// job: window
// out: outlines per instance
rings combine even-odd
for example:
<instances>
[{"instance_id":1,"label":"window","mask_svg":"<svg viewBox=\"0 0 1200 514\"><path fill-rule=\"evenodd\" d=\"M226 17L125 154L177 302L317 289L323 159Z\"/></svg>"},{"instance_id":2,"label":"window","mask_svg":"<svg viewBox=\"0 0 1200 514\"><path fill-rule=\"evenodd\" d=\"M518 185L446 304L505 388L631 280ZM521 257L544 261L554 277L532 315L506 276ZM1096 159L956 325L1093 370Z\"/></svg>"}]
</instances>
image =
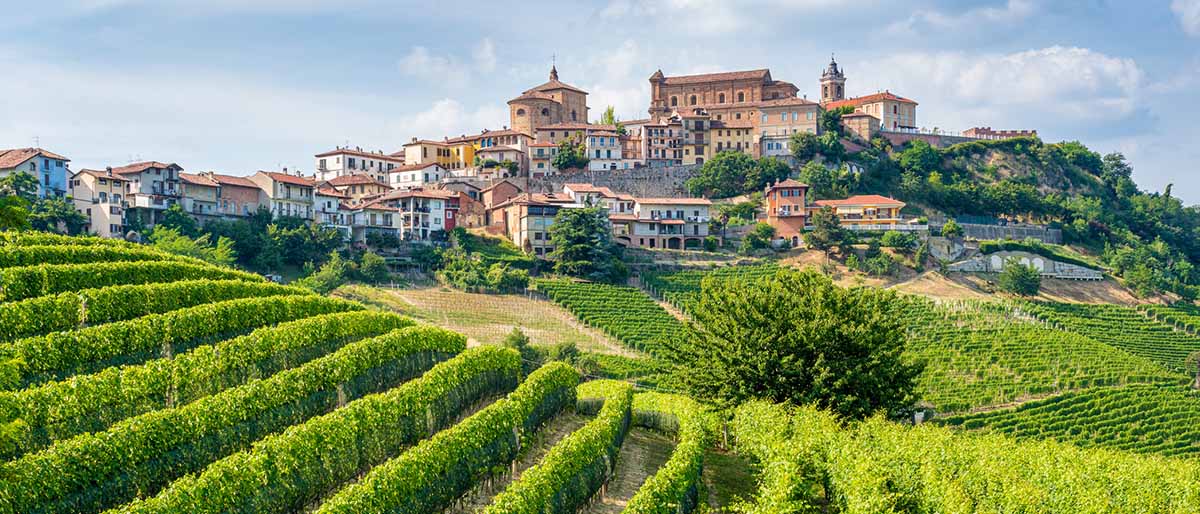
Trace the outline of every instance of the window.
<instances>
[{"instance_id":1,"label":"window","mask_svg":"<svg viewBox=\"0 0 1200 514\"><path fill-rule=\"evenodd\" d=\"M673 96L670 99L670 106L674 107L678 105L678 101L677 97Z\"/></svg>"},{"instance_id":2,"label":"window","mask_svg":"<svg viewBox=\"0 0 1200 514\"><path fill-rule=\"evenodd\" d=\"M724 93L720 93L718 96L718 103L722 104L725 103L725 95Z\"/></svg>"},{"instance_id":3,"label":"window","mask_svg":"<svg viewBox=\"0 0 1200 514\"><path fill-rule=\"evenodd\" d=\"M744 92L739 92L737 95L737 102L744 102L745 100L745 96Z\"/></svg>"},{"instance_id":4,"label":"window","mask_svg":"<svg viewBox=\"0 0 1200 514\"><path fill-rule=\"evenodd\" d=\"M691 95L689 100L689 104L693 106L697 104L697 98L695 95Z\"/></svg>"},{"instance_id":5,"label":"window","mask_svg":"<svg viewBox=\"0 0 1200 514\"><path fill-rule=\"evenodd\" d=\"M793 111L792 114L792 121L798 121L799 119L799 113L795 111Z\"/></svg>"},{"instance_id":6,"label":"window","mask_svg":"<svg viewBox=\"0 0 1200 514\"><path fill-rule=\"evenodd\" d=\"M768 123L768 115L764 113L763 115L762 113L762 123Z\"/></svg>"},{"instance_id":7,"label":"window","mask_svg":"<svg viewBox=\"0 0 1200 514\"><path fill-rule=\"evenodd\" d=\"M573 110L571 113L571 119L572 121L576 121L577 120L576 111Z\"/></svg>"},{"instance_id":8,"label":"window","mask_svg":"<svg viewBox=\"0 0 1200 514\"><path fill-rule=\"evenodd\" d=\"M893 114L898 114L898 107L897 105L893 105Z\"/></svg>"},{"instance_id":9,"label":"window","mask_svg":"<svg viewBox=\"0 0 1200 514\"><path fill-rule=\"evenodd\" d=\"M550 114L549 109L547 108L543 108L541 111L541 115L544 116L549 116Z\"/></svg>"},{"instance_id":10,"label":"window","mask_svg":"<svg viewBox=\"0 0 1200 514\"><path fill-rule=\"evenodd\" d=\"M739 120L742 119L742 115L740 112L735 114L735 118Z\"/></svg>"},{"instance_id":11,"label":"window","mask_svg":"<svg viewBox=\"0 0 1200 514\"><path fill-rule=\"evenodd\" d=\"M806 113L806 119L808 120L812 120L814 116L814 112L810 111Z\"/></svg>"},{"instance_id":12,"label":"window","mask_svg":"<svg viewBox=\"0 0 1200 514\"><path fill-rule=\"evenodd\" d=\"M780 115L780 121L782 122L786 122L787 120L787 113L785 112L781 112Z\"/></svg>"}]
</instances>

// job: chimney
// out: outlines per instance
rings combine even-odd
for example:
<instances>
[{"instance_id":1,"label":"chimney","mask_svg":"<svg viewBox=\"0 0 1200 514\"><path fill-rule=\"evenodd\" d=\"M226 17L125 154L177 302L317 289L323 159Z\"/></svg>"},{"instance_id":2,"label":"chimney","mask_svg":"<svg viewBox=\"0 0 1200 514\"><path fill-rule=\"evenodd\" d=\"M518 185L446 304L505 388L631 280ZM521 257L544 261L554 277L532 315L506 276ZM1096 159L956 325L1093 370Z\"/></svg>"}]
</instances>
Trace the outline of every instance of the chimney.
<instances>
[{"instance_id":1,"label":"chimney","mask_svg":"<svg viewBox=\"0 0 1200 514\"><path fill-rule=\"evenodd\" d=\"M111 166L107 166L106 168L106 172L107 176L111 177L112 175L112 168Z\"/></svg>"},{"instance_id":2,"label":"chimney","mask_svg":"<svg viewBox=\"0 0 1200 514\"><path fill-rule=\"evenodd\" d=\"M412 137L411 140L412 143L416 143L417 141L417 137Z\"/></svg>"}]
</instances>

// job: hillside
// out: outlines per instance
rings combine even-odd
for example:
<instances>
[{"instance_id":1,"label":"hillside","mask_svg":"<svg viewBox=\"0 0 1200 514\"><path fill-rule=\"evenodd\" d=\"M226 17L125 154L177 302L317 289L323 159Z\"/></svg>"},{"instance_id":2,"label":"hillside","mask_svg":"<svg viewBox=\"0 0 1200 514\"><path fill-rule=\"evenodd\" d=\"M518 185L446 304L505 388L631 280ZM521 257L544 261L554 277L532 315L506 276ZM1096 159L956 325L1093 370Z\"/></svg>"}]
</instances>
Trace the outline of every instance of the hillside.
<instances>
[{"instance_id":1,"label":"hillside","mask_svg":"<svg viewBox=\"0 0 1200 514\"><path fill-rule=\"evenodd\" d=\"M0 239L0 352L8 379L0 387L0 513L15 512L481 512L491 514L542 512L638 513L720 511L743 499L750 512L911 510L916 505L956 512L967 505L1044 512L1184 512L1200 508L1195 432L1172 420L1194 420L1198 407L1168 359L1193 345L1194 309L1094 309L896 296L894 316L905 321L913 354L930 362L920 388L925 405L962 415L943 419L954 428L903 425L881 419L845 424L824 411L752 402L728 411L713 410L693 398L624 381L591 379L597 354L549 356L502 347L497 336L517 325L544 340L622 354L602 363L644 373L658 373L663 342L687 329L642 289L541 278L538 295L516 297L431 290L389 291L354 284L333 299L226 268L195 263L130 245L87 238L6 235ZM685 314L704 280L744 280L771 276L777 265L644 275L646 285ZM1012 402L1027 402L1015 410L997 409Z\"/></svg>"}]
</instances>

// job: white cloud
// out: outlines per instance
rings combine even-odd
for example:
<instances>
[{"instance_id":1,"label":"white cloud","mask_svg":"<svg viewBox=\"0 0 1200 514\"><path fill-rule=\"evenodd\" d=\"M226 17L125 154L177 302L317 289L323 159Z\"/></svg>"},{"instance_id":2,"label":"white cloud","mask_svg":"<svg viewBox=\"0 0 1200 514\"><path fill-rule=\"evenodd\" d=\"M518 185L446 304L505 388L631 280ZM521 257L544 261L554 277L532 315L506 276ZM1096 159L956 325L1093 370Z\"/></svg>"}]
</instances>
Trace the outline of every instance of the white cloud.
<instances>
[{"instance_id":1,"label":"white cloud","mask_svg":"<svg viewBox=\"0 0 1200 514\"><path fill-rule=\"evenodd\" d=\"M1023 21L1038 11L1038 5L1032 0L1007 0L1003 5L978 7L957 13L950 13L937 10L918 10L904 20L893 23L886 28L887 33L895 35L919 35L931 31L956 31L977 30L981 24L1005 24Z\"/></svg>"},{"instance_id":2,"label":"white cloud","mask_svg":"<svg viewBox=\"0 0 1200 514\"><path fill-rule=\"evenodd\" d=\"M864 62L858 69L878 69L881 75L872 79L880 81L894 92L921 102L918 121L922 126L961 129L977 125L1017 124L1016 128L1026 128L1035 119L1065 126L1085 126L1092 123L1109 123L1131 116L1140 105L1139 93L1143 82L1143 72L1132 59L1114 57L1084 48L1054 46L1009 54L970 54L963 52L926 53L907 53L884 59L888 66L870 68ZM851 92L866 93L854 83L856 77L850 77Z\"/></svg>"},{"instance_id":3,"label":"white cloud","mask_svg":"<svg viewBox=\"0 0 1200 514\"><path fill-rule=\"evenodd\" d=\"M495 70L497 62L494 44L490 38L483 38L472 51L472 58L468 61L464 61L453 55L435 55L425 46L413 46L408 53L398 61L398 67L403 74L454 88L460 88L470 84L473 74L480 72L491 72Z\"/></svg>"},{"instance_id":4,"label":"white cloud","mask_svg":"<svg viewBox=\"0 0 1200 514\"><path fill-rule=\"evenodd\" d=\"M604 19L637 18L655 20L670 27L672 31L680 31L696 34L716 35L729 34L752 26L773 14L783 14L793 12L808 12L816 16L823 9L847 5L874 4L874 0L744 0L736 2L728 0L610 0L598 13Z\"/></svg>"},{"instance_id":5,"label":"white cloud","mask_svg":"<svg viewBox=\"0 0 1200 514\"><path fill-rule=\"evenodd\" d=\"M475 49L473 53L473 57L477 66L481 71L490 72L496 68L497 60L494 43L490 38L484 38Z\"/></svg>"},{"instance_id":6,"label":"white cloud","mask_svg":"<svg viewBox=\"0 0 1200 514\"><path fill-rule=\"evenodd\" d=\"M393 123L393 130L388 131L401 136L400 142L406 142L413 137L431 139L477 133L483 129L498 129L507 123L509 116L507 108L497 105L487 105L470 111L457 100L445 98L434 102L427 110L403 117Z\"/></svg>"},{"instance_id":7,"label":"white cloud","mask_svg":"<svg viewBox=\"0 0 1200 514\"><path fill-rule=\"evenodd\" d=\"M1171 9L1179 19L1182 27L1187 34L1194 36L1200 36L1200 0L1172 0Z\"/></svg>"}]
</instances>

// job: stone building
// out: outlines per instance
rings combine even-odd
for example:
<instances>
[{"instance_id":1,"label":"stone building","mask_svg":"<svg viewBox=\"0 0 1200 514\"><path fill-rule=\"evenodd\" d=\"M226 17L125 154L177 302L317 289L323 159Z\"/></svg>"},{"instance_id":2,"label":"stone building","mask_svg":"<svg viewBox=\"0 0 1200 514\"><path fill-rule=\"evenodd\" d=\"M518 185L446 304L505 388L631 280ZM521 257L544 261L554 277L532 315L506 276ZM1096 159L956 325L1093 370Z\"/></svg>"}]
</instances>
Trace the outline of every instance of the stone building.
<instances>
[{"instance_id":1,"label":"stone building","mask_svg":"<svg viewBox=\"0 0 1200 514\"><path fill-rule=\"evenodd\" d=\"M539 127L561 123L585 123L588 119L587 92L560 81L556 68L552 66L549 77L549 81L526 91L521 95L509 101L511 126L513 130L533 137Z\"/></svg>"},{"instance_id":2,"label":"stone building","mask_svg":"<svg viewBox=\"0 0 1200 514\"><path fill-rule=\"evenodd\" d=\"M714 119L723 121L752 119L756 114L758 101L796 98L798 88L792 83L773 79L768 69L667 77L659 69L649 79L651 86L651 101L649 112L652 120L659 120L670 117L672 113L701 108L712 114Z\"/></svg>"}]
</instances>

